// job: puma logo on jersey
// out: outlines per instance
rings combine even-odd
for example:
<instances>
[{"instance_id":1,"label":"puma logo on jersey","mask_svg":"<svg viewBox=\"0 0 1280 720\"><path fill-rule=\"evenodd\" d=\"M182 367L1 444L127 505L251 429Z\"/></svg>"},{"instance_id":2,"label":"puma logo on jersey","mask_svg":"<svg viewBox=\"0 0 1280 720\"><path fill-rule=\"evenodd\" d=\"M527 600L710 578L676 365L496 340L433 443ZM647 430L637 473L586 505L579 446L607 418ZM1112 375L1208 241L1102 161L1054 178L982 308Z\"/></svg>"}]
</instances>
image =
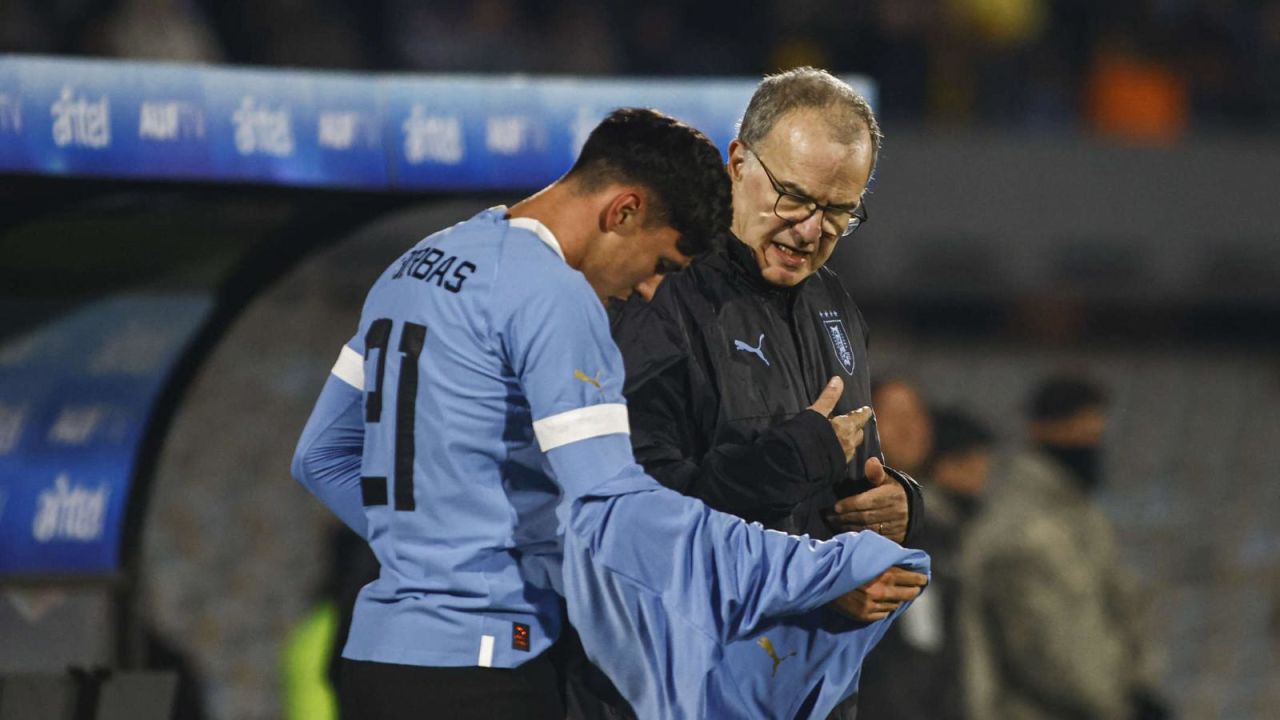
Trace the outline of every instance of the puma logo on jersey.
<instances>
[{"instance_id":1,"label":"puma logo on jersey","mask_svg":"<svg viewBox=\"0 0 1280 720\"><path fill-rule=\"evenodd\" d=\"M772 366L763 353L762 348L765 334L761 332L756 347L752 347L741 340L734 340L734 349L748 352L753 354L760 358L763 363L767 366Z\"/></svg>"},{"instance_id":2,"label":"puma logo on jersey","mask_svg":"<svg viewBox=\"0 0 1280 720\"><path fill-rule=\"evenodd\" d=\"M581 370L575 369L574 374L574 378L580 380L597 388L598 389L602 389L600 380L601 372L603 371L597 371L595 377L589 377Z\"/></svg>"},{"instance_id":3,"label":"puma logo on jersey","mask_svg":"<svg viewBox=\"0 0 1280 720\"><path fill-rule=\"evenodd\" d=\"M797 655L796 651L793 651L787 655L780 657L770 639L766 637L762 637L757 640L757 644L766 652L773 662L772 677L776 677L776 673L779 666L784 660Z\"/></svg>"}]
</instances>

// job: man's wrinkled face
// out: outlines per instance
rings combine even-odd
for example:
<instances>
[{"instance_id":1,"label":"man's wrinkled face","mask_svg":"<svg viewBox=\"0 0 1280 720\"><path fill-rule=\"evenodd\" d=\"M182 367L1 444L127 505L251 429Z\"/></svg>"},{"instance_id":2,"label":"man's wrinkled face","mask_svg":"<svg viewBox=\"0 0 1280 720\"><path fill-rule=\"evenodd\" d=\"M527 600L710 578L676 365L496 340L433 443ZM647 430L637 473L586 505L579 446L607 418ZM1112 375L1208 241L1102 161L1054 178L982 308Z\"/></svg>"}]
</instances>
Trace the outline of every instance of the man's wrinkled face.
<instances>
[{"instance_id":1,"label":"man's wrinkled face","mask_svg":"<svg viewBox=\"0 0 1280 720\"><path fill-rule=\"evenodd\" d=\"M766 282L783 287L795 286L827 263L839 239L821 209L799 222L784 220L775 211L780 196L772 181L787 193L809 199L823 206L842 209L857 208L869 179L874 155L869 134L864 131L859 142L849 145L835 140L818 111L803 109L782 116L764 139L751 148L736 140L730 147L729 170L733 185L734 234L752 249Z\"/></svg>"}]
</instances>

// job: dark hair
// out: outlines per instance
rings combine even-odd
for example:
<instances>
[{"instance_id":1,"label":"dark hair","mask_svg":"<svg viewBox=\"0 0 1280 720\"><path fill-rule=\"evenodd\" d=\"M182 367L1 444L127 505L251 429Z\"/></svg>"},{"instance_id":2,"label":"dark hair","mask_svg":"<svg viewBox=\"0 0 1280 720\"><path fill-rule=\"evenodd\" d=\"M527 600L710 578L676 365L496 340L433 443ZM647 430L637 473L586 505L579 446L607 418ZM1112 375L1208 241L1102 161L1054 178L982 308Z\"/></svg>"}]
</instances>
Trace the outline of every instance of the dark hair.
<instances>
[{"instance_id":1,"label":"dark hair","mask_svg":"<svg viewBox=\"0 0 1280 720\"><path fill-rule=\"evenodd\" d=\"M1030 419L1034 421L1053 421L1069 418L1089 408L1099 408L1107 405L1107 396L1099 386L1086 379L1071 375L1057 375L1044 380L1032 394L1028 408Z\"/></svg>"},{"instance_id":2,"label":"dark hair","mask_svg":"<svg viewBox=\"0 0 1280 720\"><path fill-rule=\"evenodd\" d=\"M824 70L806 66L767 76L760 83L749 102L739 129L738 139L749 148L753 148L769 134L779 119L795 109L819 109L834 138L845 144L854 144L860 140L860 133L865 130L870 137L872 148L872 168L874 172L883 139L882 133L874 113L867 100L844 82Z\"/></svg>"},{"instance_id":3,"label":"dark hair","mask_svg":"<svg viewBox=\"0 0 1280 720\"><path fill-rule=\"evenodd\" d=\"M957 409L945 408L932 413L934 429L934 442L932 452L934 462L943 457L962 454L974 450L990 448L994 441L994 436L987 426L966 413Z\"/></svg>"},{"instance_id":4,"label":"dark hair","mask_svg":"<svg viewBox=\"0 0 1280 720\"><path fill-rule=\"evenodd\" d=\"M612 183L636 183L650 190L656 201L652 219L668 224L680 234L677 248L687 256L702 255L712 250L729 230L731 218L730 182L720 152L703 133L688 125L651 109L622 108L612 112L591 132L567 178L572 178L586 190L595 190Z\"/></svg>"}]
</instances>

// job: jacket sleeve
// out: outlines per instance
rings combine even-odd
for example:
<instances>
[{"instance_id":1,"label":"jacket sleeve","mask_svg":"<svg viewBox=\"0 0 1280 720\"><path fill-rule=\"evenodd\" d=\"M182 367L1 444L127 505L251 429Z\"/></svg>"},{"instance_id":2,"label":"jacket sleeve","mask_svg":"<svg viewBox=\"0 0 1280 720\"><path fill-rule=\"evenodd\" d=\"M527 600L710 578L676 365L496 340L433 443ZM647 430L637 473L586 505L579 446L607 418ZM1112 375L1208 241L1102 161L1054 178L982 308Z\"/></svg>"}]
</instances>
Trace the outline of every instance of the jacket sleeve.
<instances>
[{"instance_id":1,"label":"jacket sleeve","mask_svg":"<svg viewBox=\"0 0 1280 720\"><path fill-rule=\"evenodd\" d=\"M808 495L840 478L848 467L841 447L829 421L814 411L805 411L767 430L748 443L720 444L700 453L694 443L701 433L689 375L690 361L685 357L628 390L627 397L632 427L632 440L637 460L661 483L683 494L702 499L709 507L753 521L767 523L789 515Z\"/></svg>"},{"instance_id":2,"label":"jacket sleeve","mask_svg":"<svg viewBox=\"0 0 1280 720\"><path fill-rule=\"evenodd\" d=\"M291 465L292 475L363 539L368 534L361 492L361 469L364 434L362 389L353 384L356 379L363 386L362 357L346 345L325 385L298 442Z\"/></svg>"},{"instance_id":3,"label":"jacket sleeve","mask_svg":"<svg viewBox=\"0 0 1280 720\"><path fill-rule=\"evenodd\" d=\"M908 504L908 523L906 535L902 544L908 546L919 537L925 524L924 495L921 484L908 474L886 465L884 470L903 488L906 493Z\"/></svg>"}]
</instances>

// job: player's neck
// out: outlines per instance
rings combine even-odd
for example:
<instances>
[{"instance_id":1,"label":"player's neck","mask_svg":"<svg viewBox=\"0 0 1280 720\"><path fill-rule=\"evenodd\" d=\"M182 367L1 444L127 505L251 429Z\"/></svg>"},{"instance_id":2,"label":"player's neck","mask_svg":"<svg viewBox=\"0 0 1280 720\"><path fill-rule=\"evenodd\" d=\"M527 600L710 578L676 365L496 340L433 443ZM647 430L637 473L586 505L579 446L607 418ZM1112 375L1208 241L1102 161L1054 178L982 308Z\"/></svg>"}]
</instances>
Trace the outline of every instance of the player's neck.
<instances>
[{"instance_id":1,"label":"player's neck","mask_svg":"<svg viewBox=\"0 0 1280 720\"><path fill-rule=\"evenodd\" d=\"M518 202L508 209L508 217L526 217L536 220L548 228L555 237L568 264L578 270L586 255L587 247L592 237L599 234L598 225L598 213L594 212L590 199L578 193L561 180Z\"/></svg>"}]
</instances>

